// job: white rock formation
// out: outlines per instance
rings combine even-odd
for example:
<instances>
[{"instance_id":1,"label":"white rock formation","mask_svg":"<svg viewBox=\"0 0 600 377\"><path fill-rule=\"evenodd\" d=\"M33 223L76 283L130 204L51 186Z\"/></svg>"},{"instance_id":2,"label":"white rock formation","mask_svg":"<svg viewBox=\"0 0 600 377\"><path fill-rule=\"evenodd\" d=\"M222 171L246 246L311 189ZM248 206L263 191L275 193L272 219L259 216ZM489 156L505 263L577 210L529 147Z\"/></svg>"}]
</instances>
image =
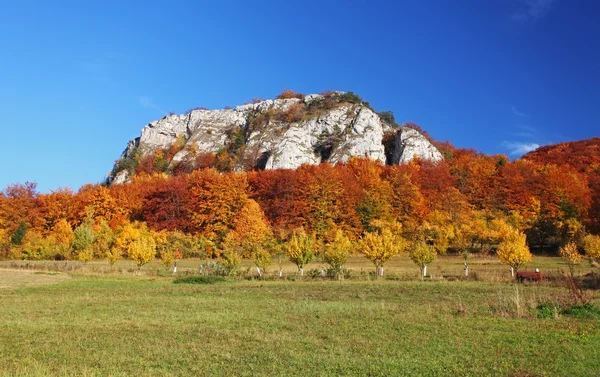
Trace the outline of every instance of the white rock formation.
<instances>
[{"instance_id":1,"label":"white rock formation","mask_svg":"<svg viewBox=\"0 0 600 377\"><path fill-rule=\"evenodd\" d=\"M402 127L396 134L395 148L394 150L392 162L394 164L402 164L407 163L416 157L424 160L439 161L443 160L442 154L421 134L415 129L406 127Z\"/></svg>"},{"instance_id":2,"label":"white rock formation","mask_svg":"<svg viewBox=\"0 0 600 377\"><path fill-rule=\"evenodd\" d=\"M194 110L184 115L171 115L150 123L142 129L141 136L129 142L121 158L130 157L135 149L142 154L150 153L158 148L167 148L178 140L185 141L186 147L176 154L171 165L194 159L191 153L215 153L226 148L232 141L232 137L244 137L244 147L241 153L239 170L250 167L269 169L294 169L304 164L318 164L326 161L331 163L344 162L354 156L365 157L384 162L396 164L405 163L416 157L436 161L443 160L441 153L418 131L406 127L394 128L382 121L378 115L365 105L340 101L336 106L327 110L311 110L295 122L286 122L273 115L284 113L293 105L299 103L311 109L314 101L323 101L324 95L313 94L301 99L286 99L268 100L224 110ZM382 139L391 132L395 132L395 142L387 145L394 150L386 151ZM122 183L128 180L127 173L119 172L111 179L115 183ZM342 95L342 91L332 95Z\"/></svg>"}]
</instances>

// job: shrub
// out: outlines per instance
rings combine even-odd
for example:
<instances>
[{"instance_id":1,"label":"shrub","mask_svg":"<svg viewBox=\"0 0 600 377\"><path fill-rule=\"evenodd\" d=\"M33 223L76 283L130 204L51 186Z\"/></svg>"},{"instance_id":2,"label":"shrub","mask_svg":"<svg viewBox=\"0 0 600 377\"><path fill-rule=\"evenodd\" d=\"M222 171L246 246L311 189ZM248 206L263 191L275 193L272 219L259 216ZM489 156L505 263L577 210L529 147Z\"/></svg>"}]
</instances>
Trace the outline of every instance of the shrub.
<instances>
[{"instance_id":1,"label":"shrub","mask_svg":"<svg viewBox=\"0 0 600 377\"><path fill-rule=\"evenodd\" d=\"M582 258L581 254L579 254L576 244L572 242L566 244L559 249L559 254L565 261L569 267L571 275L573 272L574 265L575 265L580 263Z\"/></svg>"},{"instance_id":2,"label":"shrub","mask_svg":"<svg viewBox=\"0 0 600 377\"><path fill-rule=\"evenodd\" d=\"M571 306L562 310L561 313L567 315L582 319L587 318L595 318L600 319L600 308L594 306L590 304L585 304L583 305L577 305Z\"/></svg>"},{"instance_id":3,"label":"shrub","mask_svg":"<svg viewBox=\"0 0 600 377\"><path fill-rule=\"evenodd\" d=\"M200 264L199 269L199 273L204 276L226 276L226 269L220 261L208 261L208 262Z\"/></svg>"},{"instance_id":4,"label":"shrub","mask_svg":"<svg viewBox=\"0 0 600 377\"><path fill-rule=\"evenodd\" d=\"M182 277L174 279L173 283L178 284L213 284L222 282L227 281L223 277L213 276L190 276L186 277Z\"/></svg>"},{"instance_id":5,"label":"shrub","mask_svg":"<svg viewBox=\"0 0 600 377\"><path fill-rule=\"evenodd\" d=\"M400 126L396 123L394 113L391 111L385 111L377 113L381 120L386 123L390 125L391 126L398 127Z\"/></svg>"},{"instance_id":6,"label":"shrub","mask_svg":"<svg viewBox=\"0 0 600 377\"><path fill-rule=\"evenodd\" d=\"M273 112L273 118L277 120L289 123L300 122L306 114L306 106L302 103L294 103L289 106L286 110L277 110Z\"/></svg>"},{"instance_id":7,"label":"shrub","mask_svg":"<svg viewBox=\"0 0 600 377\"><path fill-rule=\"evenodd\" d=\"M294 91L289 89L285 89L283 92L276 96L276 99L289 99L293 98L304 99L304 94L297 92Z\"/></svg>"}]
</instances>

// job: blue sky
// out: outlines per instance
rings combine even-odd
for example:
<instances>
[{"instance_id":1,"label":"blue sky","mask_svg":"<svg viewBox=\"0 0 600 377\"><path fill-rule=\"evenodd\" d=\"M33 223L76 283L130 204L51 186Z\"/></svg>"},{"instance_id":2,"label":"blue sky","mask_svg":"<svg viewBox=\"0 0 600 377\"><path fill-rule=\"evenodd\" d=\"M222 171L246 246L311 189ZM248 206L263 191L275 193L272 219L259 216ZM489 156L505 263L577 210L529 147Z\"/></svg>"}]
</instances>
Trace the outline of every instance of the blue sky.
<instances>
[{"instance_id":1,"label":"blue sky","mask_svg":"<svg viewBox=\"0 0 600 377\"><path fill-rule=\"evenodd\" d=\"M101 181L131 138L138 136L143 125L171 111L180 113L197 106L212 108L238 105L254 97L272 98L286 87L309 94L328 90L354 90L378 110L393 110L398 122L414 121L439 140L488 153L505 153L513 158L538 145L600 136L600 2L589 0L505 0L307 1L297 2L269 1L101 1L0 1L0 102L2 146L1 150L0 189L14 182L36 181L41 192L67 187L77 190L83 184Z\"/></svg>"}]
</instances>

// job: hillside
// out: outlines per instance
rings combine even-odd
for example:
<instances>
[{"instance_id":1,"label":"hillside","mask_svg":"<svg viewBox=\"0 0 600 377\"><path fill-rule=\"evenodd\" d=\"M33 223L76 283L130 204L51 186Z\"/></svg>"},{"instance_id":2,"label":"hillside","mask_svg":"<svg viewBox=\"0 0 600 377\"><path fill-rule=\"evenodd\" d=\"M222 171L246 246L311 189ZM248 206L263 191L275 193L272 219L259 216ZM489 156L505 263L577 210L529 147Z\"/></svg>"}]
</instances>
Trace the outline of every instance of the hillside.
<instances>
[{"instance_id":1,"label":"hillside","mask_svg":"<svg viewBox=\"0 0 600 377\"><path fill-rule=\"evenodd\" d=\"M574 142L567 142L551 145L543 146L535 150L524 155L523 159L535 162L553 164L559 166L568 165L576 169L581 172L596 174L600 173L600 137Z\"/></svg>"},{"instance_id":2,"label":"hillside","mask_svg":"<svg viewBox=\"0 0 600 377\"><path fill-rule=\"evenodd\" d=\"M304 164L314 165L326 162L332 163L345 162L352 157L365 157L391 165L408 162L416 156L422 159L437 161L442 159L440 152L417 129L399 126L390 112L376 113L369 104L351 92L330 92L319 94L304 95L287 90L274 100L255 100L251 103L221 110L193 109L182 115L173 114L151 122L142 129L140 137L130 141L112 172L110 180L116 183L125 182L135 172L155 173L160 172L188 172L205 167L216 167L223 171L238 171L284 169L295 169Z\"/></svg>"},{"instance_id":3,"label":"hillside","mask_svg":"<svg viewBox=\"0 0 600 377\"><path fill-rule=\"evenodd\" d=\"M590 139L572 142L565 142L541 147L523 156L523 159L529 161L539 164L551 164L557 166L575 170L585 175L590 191L591 201L589 213L590 218L589 227L591 231L600 231L600 138L596 137Z\"/></svg>"}]
</instances>

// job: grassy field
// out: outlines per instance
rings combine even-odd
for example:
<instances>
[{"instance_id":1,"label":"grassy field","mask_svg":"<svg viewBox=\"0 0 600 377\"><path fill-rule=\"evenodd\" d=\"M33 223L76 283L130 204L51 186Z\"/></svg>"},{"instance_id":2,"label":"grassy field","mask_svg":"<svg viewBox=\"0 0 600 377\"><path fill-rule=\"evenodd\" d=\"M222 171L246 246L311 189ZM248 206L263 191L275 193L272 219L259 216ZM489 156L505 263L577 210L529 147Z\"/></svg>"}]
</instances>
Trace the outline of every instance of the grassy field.
<instances>
[{"instance_id":1,"label":"grassy field","mask_svg":"<svg viewBox=\"0 0 600 377\"><path fill-rule=\"evenodd\" d=\"M59 274L33 273L29 270L0 269L0 376L38 376L57 375L80 376L134 375L155 376L336 376L340 375L381 376L597 376L600 357L600 316L593 312L577 316L550 310L550 316L541 317L535 308L544 303L556 304L568 299L568 290L545 283L524 285L498 281L450 281L443 278L453 271L462 272L460 258L438 260L439 268L432 266L433 279L428 281L358 280L343 281L226 281L211 285L193 284L173 284L173 277L99 273L102 262ZM413 265L399 257L385 272L397 276L417 276ZM480 264L480 273L504 279L505 268L489 261ZM557 257L535 261L544 268L560 268ZM360 271L372 268L355 258L348 265ZM193 269L199 261L186 261L181 267ZM121 261L119 273L132 267ZM145 272L150 273L157 266L148 266ZM5 261L0 267L12 266Z\"/></svg>"}]
</instances>

